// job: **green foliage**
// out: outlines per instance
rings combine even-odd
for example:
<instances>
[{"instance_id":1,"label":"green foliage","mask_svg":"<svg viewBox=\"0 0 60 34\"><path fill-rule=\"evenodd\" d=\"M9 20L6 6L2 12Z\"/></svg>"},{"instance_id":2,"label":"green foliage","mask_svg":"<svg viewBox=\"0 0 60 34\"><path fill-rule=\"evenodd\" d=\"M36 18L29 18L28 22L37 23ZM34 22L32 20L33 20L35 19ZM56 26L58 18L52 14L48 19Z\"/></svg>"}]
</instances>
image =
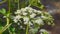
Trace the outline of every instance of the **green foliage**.
<instances>
[{"instance_id":1,"label":"green foliage","mask_svg":"<svg viewBox=\"0 0 60 34\"><path fill-rule=\"evenodd\" d=\"M46 12L44 12L40 15L45 16L45 18L41 18L46 22L46 24L53 26L55 25L53 21L54 20L50 14Z\"/></svg>"},{"instance_id":2,"label":"green foliage","mask_svg":"<svg viewBox=\"0 0 60 34\"><path fill-rule=\"evenodd\" d=\"M41 0L29 0L29 4L32 6L36 6L37 8L42 9L44 8L44 4L43 6L41 2L39 1Z\"/></svg>"},{"instance_id":3,"label":"green foliage","mask_svg":"<svg viewBox=\"0 0 60 34\"><path fill-rule=\"evenodd\" d=\"M9 29L10 33L15 34L15 28L11 27Z\"/></svg>"},{"instance_id":4,"label":"green foliage","mask_svg":"<svg viewBox=\"0 0 60 34\"><path fill-rule=\"evenodd\" d=\"M0 34L1 34L7 29L11 26L11 23L9 24L9 14L10 14L10 12L6 12L6 10L3 8L0 10L0 14L5 15L3 16L5 18L7 19L7 22L6 25L4 27L2 25L0 25ZM4 16L5 16L5 17ZM0 24L1 24L1 23Z\"/></svg>"},{"instance_id":5,"label":"green foliage","mask_svg":"<svg viewBox=\"0 0 60 34\"><path fill-rule=\"evenodd\" d=\"M3 27L2 24L1 26L0 24L0 31Z\"/></svg>"},{"instance_id":6,"label":"green foliage","mask_svg":"<svg viewBox=\"0 0 60 34\"><path fill-rule=\"evenodd\" d=\"M43 34L49 34L47 32L43 32Z\"/></svg>"},{"instance_id":7,"label":"green foliage","mask_svg":"<svg viewBox=\"0 0 60 34\"><path fill-rule=\"evenodd\" d=\"M3 7L0 11L1 14L6 15L6 11Z\"/></svg>"}]
</instances>

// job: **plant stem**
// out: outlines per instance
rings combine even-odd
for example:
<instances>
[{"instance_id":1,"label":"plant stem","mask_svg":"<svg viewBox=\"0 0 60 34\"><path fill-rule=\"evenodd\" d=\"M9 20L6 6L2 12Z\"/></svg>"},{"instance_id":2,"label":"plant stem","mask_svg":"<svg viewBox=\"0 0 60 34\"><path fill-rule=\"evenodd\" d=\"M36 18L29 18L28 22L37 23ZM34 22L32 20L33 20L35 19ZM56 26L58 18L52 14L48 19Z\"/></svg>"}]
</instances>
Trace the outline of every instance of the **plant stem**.
<instances>
[{"instance_id":1,"label":"plant stem","mask_svg":"<svg viewBox=\"0 0 60 34\"><path fill-rule=\"evenodd\" d=\"M7 25L9 25L9 18L5 18L7 19Z\"/></svg>"},{"instance_id":2,"label":"plant stem","mask_svg":"<svg viewBox=\"0 0 60 34\"><path fill-rule=\"evenodd\" d=\"M9 21L10 11L10 0L8 0L9 5L8 3L9 7L9 14L7 14L7 19L6 17L7 23L8 26L10 21L10 19Z\"/></svg>"},{"instance_id":3,"label":"plant stem","mask_svg":"<svg viewBox=\"0 0 60 34\"><path fill-rule=\"evenodd\" d=\"M2 30L0 30L0 34L1 34L12 25L12 23L8 24L10 25L4 26Z\"/></svg>"},{"instance_id":4,"label":"plant stem","mask_svg":"<svg viewBox=\"0 0 60 34\"><path fill-rule=\"evenodd\" d=\"M26 30L26 34L28 34L29 23L28 22Z\"/></svg>"},{"instance_id":5,"label":"plant stem","mask_svg":"<svg viewBox=\"0 0 60 34\"><path fill-rule=\"evenodd\" d=\"M9 1L9 14L10 12L10 0Z\"/></svg>"},{"instance_id":6,"label":"plant stem","mask_svg":"<svg viewBox=\"0 0 60 34\"><path fill-rule=\"evenodd\" d=\"M19 8L19 0L18 1L18 10Z\"/></svg>"}]
</instances>

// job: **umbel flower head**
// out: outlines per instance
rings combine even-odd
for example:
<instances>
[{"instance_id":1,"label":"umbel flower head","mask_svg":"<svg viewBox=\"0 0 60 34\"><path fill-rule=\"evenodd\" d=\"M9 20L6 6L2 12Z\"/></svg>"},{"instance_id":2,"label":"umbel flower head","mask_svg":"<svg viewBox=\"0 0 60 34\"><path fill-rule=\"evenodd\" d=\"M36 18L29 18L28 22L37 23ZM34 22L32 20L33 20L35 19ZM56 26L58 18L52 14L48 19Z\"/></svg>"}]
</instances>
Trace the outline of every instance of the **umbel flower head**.
<instances>
[{"instance_id":1,"label":"umbel flower head","mask_svg":"<svg viewBox=\"0 0 60 34\"><path fill-rule=\"evenodd\" d=\"M53 20L52 16L48 13L47 12L43 12L39 10L34 9L30 7L24 7L26 8L21 8L21 9L16 11L15 14L17 16L12 17L15 19L12 20L16 23L21 23L19 24L23 23L25 25L29 24L29 26L36 24L40 25L44 25L45 23L49 25L53 24Z\"/></svg>"}]
</instances>

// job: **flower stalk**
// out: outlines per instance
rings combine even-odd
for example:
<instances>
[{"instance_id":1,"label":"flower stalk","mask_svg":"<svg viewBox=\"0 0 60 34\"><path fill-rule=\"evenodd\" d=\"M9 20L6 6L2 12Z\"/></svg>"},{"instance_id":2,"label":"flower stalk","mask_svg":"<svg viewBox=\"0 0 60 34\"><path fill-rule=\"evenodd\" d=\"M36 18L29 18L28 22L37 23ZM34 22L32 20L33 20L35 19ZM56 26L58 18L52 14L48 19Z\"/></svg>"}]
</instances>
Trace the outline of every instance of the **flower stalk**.
<instances>
[{"instance_id":1,"label":"flower stalk","mask_svg":"<svg viewBox=\"0 0 60 34\"><path fill-rule=\"evenodd\" d=\"M9 20L10 22L9 18L6 18L7 22L7 25L9 25Z\"/></svg>"},{"instance_id":2,"label":"flower stalk","mask_svg":"<svg viewBox=\"0 0 60 34\"><path fill-rule=\"evenodd\" d=\"M10 11L10 0L8 0L9 2L9 13L7 15L7 19L6 17L7 23L8 26L10 21L10 19L9 21Z\"/></svg>"},{"instance_id":3,"label":"flower stalk","mask_svg":"<svg viewBox=\"0 0 60 34\"><path fill-rule=\"evenodd\" d=\"M28 34L29 24L28 22L26 29L26 34Z\"/></svg>"},{"instance_id":4,"label":"flower stalk","mask_svg":"<svg viewBox=\"0 0 60 34\"><path fill-rule=\"evenodd\" d=\"M19 8L19 0L18 1L18 10Z\"/></svg>"}]
</instances>

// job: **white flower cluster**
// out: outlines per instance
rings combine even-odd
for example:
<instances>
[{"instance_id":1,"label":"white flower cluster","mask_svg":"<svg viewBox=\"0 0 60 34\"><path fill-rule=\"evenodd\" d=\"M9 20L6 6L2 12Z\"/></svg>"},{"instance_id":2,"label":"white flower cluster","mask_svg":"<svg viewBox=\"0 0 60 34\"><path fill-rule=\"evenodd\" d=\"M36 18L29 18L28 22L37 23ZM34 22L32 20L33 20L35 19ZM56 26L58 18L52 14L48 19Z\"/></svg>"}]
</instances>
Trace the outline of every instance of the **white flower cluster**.
<instances>
[{"instance_id":1,"label":"white flower cluster","mask_svg":"<svg viewBox=\"0 0 60 34\"><path fill-rule=\"evenodd\" d=\"M17 12L15 12L16 16L14 18L14 22L17 23L19 21L21 21L20 18L23 18L24 22L24 24L25 24L29 23L30 25L34 24L32 22L39 24L39 25L42 24L43 25L44 24L42 18L41 20L40 16L36 16L42 13L40 12L42 11L36 10L30 7L25 7L27 8L22 8L21 10L17 10ZM38 17L39 17L39 18L38 19ZM32 20L33 20L34 21L32 21Z\"/></svg>"},{"instance_id":2,"label":"white flower cluster","mask_svg":"<svg viewBox=\"0 0 60 34\"><path fill-rule=\"evenodd\" d=\"M40 32L40 34L50 34L50 32L44 29L41 29Z\"/></svg>"},{"instance_id":3,"label":"white flower cluster","mask_svg":"<svg viewBox=\"0 0 60 34\"><path fill-rule=\"evenodd\" d=\"M26 8L21 8L21 9L16 11L15 14L16 15L13 20L15 23L19 23L18 22L26 24L24 25L29 24L29 26L32 25L36 24L40 25L44 25L44 21L43 20L49 17L44 16L42 11L33 9L34 8L28 7L24 7ZM47 14L48 14L48 13L47 12ZM50 18L51 18L51 17L50 16Z\"/></svg>"}]
</instances>

